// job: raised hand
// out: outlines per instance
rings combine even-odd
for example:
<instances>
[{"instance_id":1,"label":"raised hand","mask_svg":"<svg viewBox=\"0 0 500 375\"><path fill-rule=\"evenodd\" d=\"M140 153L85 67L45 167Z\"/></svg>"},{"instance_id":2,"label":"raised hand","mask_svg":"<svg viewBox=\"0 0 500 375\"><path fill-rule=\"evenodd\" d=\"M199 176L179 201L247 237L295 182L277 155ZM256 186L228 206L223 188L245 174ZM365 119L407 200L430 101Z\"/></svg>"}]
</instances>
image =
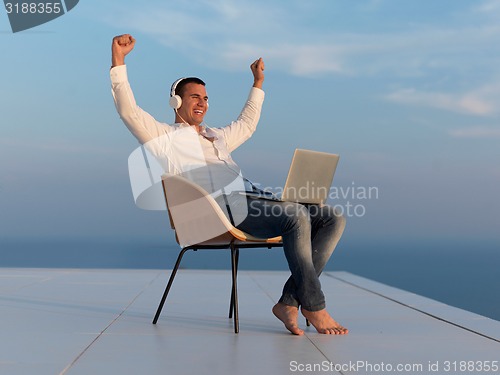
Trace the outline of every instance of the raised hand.
<instances>
[{"instance_id":1,"label":"raised hand","mask_svg":"<svg viewBox=\"0 0 500 375\"><path fill-rule=\"evenodd\" d=\"M259 58L259 59L253 62L250 66L252 72L254 77L254 82L253 86L258 88L262 88L262 85L264 81L264 68L265 70L264 62L262 58Z\"/></svg>"},{"instance_id":2,"label":"raised hand","mask_svg":"<svg viewBox=\"0 0 500 375\"><path fill-rule=\"evenodd\" d=\"M112 47L112 67L125 64L124 60L126 55L131 52L135 45L135 39L129 34L123 34L113 38Z\"/></svg>"}]
</instances>

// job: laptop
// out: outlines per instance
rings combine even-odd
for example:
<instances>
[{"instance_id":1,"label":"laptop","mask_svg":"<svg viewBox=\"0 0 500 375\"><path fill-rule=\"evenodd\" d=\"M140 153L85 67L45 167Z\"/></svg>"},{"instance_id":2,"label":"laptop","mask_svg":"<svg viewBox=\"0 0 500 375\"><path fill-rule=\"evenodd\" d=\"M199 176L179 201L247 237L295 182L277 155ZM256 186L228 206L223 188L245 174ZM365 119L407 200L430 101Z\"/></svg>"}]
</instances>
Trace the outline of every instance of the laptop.
<instances>
[{"instance_id":1,"label":"laptop","mask_svg":"<svg viewBox=\"0 0 500 375\"><path fill-rule=\"evenodd\" d=\"M295 202L299 203L320 204L325 203L328 197L333 180L334 175L339 159L339 155L322 152L299 149L296 149L294 153L287 178L281 196L276 200L276 196L269 192L251 193L247 195L266 199Z\"/></svg>"},{"instance_id":2,"label":"laptop","mask_svg":"<svg viewBox=\"0 0 500 375\"><path fill-rule=\"evenodd\" d=\"M282 201L317 204L325 203L328 197L336 169L339 159L339 155L322 152L299 149L296 149L294 153L289 171L281 197Z\"/></svg>"}]
</instances>

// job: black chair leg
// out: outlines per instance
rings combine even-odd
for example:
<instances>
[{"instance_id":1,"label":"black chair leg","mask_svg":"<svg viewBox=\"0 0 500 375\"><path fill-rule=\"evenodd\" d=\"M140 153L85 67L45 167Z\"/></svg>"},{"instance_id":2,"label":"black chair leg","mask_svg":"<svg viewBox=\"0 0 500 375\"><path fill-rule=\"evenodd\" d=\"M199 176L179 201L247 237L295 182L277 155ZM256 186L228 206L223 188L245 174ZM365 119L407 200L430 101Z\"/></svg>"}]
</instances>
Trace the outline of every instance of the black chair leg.
<instances>
[{"instance_id":1,"label":"black chair leg","mask_svg":"<svg viewBox=\"0 0 500 375\"><path fill-rule=\"evenodd\" d=\"M230 320L233 316L234 304L234 293L232 288L231 293L231 295L229 311L229 315L228 316ZM239 249L236 249L236 264L235 266L236 270L236 274L238 270L239 258ZM231 255L232 257L232 254Z\"/></svg>"},{"instance_id":2,"label":"black chair leg","mask_svg":"<svg viewBox=\"0 0 500 375\"><path fill-rule=\"evenodd\" d=\"M239 332L238 300L237 291L237 266L239 249L232 244L231 245L231 249L232 271L232 309L234 313L234 328L235 334Z\"/></svg>"},{"instance_id":3,"label":"black chair leg","mask_svg":"<svg viewBox=\"0 0 500 375\"><path fill-rule=\"evenodd\" d=\"M187 247L182 249L178 256L176 263L172 272L165 290L161 300L154 318L152 324L156 324L161 312L171 287L176 274L181 262L182 258L186 251L195 249L193 248L195 247Z\"/></svg>"}]
</instances>

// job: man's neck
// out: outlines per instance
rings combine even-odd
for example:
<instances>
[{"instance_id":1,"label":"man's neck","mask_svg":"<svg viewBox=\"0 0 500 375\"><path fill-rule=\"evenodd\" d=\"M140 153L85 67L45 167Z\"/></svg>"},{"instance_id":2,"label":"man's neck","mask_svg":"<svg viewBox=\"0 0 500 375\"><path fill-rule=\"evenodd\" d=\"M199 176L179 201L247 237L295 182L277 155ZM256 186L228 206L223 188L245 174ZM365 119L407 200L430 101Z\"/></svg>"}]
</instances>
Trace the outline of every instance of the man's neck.
<instances>
[{"instance_id":1,"label":"man's neck","mask_svg":"<svg viewBox=\"0 0 500 375\"><path fill-rule=\"evenodd\" d=\"M200 132L202 128L202 127L199 123L198 125L192 124L187 123L183 118L178 115L177 115L175 119L175 122L178 123L183 123L188 125L194 128L197 133L201 133Z\"/></svg>"}]
</instances>

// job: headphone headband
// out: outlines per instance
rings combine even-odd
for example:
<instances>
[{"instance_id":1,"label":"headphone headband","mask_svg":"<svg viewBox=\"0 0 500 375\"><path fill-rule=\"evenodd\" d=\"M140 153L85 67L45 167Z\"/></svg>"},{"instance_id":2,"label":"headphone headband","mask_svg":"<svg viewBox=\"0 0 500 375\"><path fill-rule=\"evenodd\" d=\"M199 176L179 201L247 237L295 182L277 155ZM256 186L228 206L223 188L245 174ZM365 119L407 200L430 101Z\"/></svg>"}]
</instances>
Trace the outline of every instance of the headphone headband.
<instances>
[{"instance_id":1,"label":"headphone headband","mask_svg":"<svg viewBox=\"0 0 500 375\"><path fill-rule=\"evenodd\" d=\"M176 95L176 89L180 82L187 78L183 77L178 79L172 84L170 94L171 97Z\"/></svg>"}]
</instances>

